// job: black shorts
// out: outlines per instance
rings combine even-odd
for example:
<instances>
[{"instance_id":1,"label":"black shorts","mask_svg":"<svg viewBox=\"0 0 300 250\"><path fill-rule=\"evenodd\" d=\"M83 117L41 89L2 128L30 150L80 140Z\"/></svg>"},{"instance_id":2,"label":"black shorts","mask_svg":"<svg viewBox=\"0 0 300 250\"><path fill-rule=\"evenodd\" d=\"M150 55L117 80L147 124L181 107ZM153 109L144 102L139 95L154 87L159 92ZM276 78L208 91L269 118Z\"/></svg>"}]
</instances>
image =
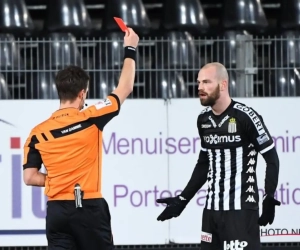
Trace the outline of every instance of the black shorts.
<instances>
[{"instance_id":1,"label":"black shorts","mask_svg":"<svg viewBox=\"0 0 300 250\"><path fill-rule=\"evenodd\" d=\"M259 223L258 225L259 211L257 210L246 210L224 211L213 211L205 209L203 212L202 223L201 246L201 250L261 250Z\"/></svg>"},{"instance_id":2,"label":"black shorts","mask_svg":"<svg viewBox=\"0 0 300 250\"><path fill-rule=\"evenodd\" d=\"M101 198L102 199L96 199L82 200L83 208L75 208L75 201L48 201L47 204L46 229L46 234L48 242L48 250L60 250L64 249L73 250L100 250L109 250L114 249L114 247L111 226L111 219L108 205L105 199Z\"/></svg>"}]
</instances>

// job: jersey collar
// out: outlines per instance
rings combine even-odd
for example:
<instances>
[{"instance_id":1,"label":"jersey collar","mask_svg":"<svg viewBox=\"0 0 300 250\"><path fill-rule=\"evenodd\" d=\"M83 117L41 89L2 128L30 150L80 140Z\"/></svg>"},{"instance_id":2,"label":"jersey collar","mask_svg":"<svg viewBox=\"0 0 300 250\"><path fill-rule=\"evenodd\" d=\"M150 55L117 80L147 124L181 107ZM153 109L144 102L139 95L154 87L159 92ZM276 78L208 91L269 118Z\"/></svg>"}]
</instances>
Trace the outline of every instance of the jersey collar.
<instances>
[{"instance_id":1,"label":"jersey collar","mask_svg":"<svg viewBox=\"0 0 300 250\"><path fill-rule=\"evenodd\" d=\"M54 112L51 117L53 118L57 118L61 116L70 116L75 115L79 113L79 110L77 108L73 108L71 106L70 108L66 108L60 109Z\"/></svg>"},{"instance_id":2,"label":"jersey collar","mask_svg":"<svg viewBox=\"0 0 300 250\"><path fill-rule=\"evenodd\" d=\"M217 115L216 115L212 112L213 115L217 118L221 117L225 114L233 107L235 103L233 99L231 99L231 103L229 105L221 114Z\"/></svg>"}]
</instances>

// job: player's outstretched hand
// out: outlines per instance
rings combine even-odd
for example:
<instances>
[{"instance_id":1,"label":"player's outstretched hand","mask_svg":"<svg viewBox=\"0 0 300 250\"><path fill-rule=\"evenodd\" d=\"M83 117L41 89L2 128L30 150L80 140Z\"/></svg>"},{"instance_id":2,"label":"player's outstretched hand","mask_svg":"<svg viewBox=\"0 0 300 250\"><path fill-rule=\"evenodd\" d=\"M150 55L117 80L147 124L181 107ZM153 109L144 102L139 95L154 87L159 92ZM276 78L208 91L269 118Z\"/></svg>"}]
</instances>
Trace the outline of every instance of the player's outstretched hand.
<instances>
[{"instance_id":1,"label":"player's outstretched hand","mask_svg":"<svg viewBox=\"0 0 300 250\"><path fill-rule=\"evenodd\" d=\"M173 197L158 199L155 201L158 203L163 203L167 205L167 206L163 211L157 218L158 221L164 221L170 219L174 217L178 217L182 212L185 208L188 202L184 197L180 196L175 196L177 197Z\"/></svg>"},{"instance_id":2,"label":"player's outstretched hand","mask_svg":"<svg viewBox=\"0 0 300 250\"><path fill-rule=\"evenodd\" d=\"M268 224L272 224L274 220L275 216L275 206L279 206L282 204L279 201L268 195L264 196L262 214L258 221L258 224L261 226L265 226Z\"/></svg>"}]
</instances>

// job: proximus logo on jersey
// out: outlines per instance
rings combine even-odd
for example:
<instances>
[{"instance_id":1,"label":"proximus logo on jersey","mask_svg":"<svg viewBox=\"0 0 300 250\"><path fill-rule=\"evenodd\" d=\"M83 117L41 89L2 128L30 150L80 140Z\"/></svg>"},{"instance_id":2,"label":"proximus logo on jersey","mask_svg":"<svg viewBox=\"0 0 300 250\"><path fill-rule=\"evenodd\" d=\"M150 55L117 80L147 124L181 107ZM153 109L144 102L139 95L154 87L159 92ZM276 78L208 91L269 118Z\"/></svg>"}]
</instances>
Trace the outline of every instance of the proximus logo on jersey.
<instances>
[{"instance_id":1,"label":"proximus logo on jersey","mask_svg":"<svg viewBox=\"0 0 300 250\"><path fill-rule=\"evenodd\" d=\"M227 143L240 142L241 140L241 139L240 135L225 135L221 136L215 135L210 135L208 136L204 136L204 141L209 144L214 144Z\"/></svg>"}]
</instances>

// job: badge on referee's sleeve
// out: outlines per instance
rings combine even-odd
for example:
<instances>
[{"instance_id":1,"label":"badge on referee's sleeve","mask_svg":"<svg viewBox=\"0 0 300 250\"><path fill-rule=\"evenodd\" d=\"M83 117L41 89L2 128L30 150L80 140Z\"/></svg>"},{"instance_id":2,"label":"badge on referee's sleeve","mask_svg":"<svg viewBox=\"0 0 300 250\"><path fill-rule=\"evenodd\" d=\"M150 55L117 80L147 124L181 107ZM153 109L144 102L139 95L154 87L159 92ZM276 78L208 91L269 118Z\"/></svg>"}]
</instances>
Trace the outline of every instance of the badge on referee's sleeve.
<instances>
[{"instance_id":1,"label":"badge on referee's sleeve","mask_svg":"<svg viewBox=\"0 0 300 250\"><path fill-rule=\"evenodd\" d=\"M106 100L100 101L96 104L95 105L96 109L98 110L105 107L112 105L111 101L108 99L104 99Z\"/></svg>"}]
</instances>

